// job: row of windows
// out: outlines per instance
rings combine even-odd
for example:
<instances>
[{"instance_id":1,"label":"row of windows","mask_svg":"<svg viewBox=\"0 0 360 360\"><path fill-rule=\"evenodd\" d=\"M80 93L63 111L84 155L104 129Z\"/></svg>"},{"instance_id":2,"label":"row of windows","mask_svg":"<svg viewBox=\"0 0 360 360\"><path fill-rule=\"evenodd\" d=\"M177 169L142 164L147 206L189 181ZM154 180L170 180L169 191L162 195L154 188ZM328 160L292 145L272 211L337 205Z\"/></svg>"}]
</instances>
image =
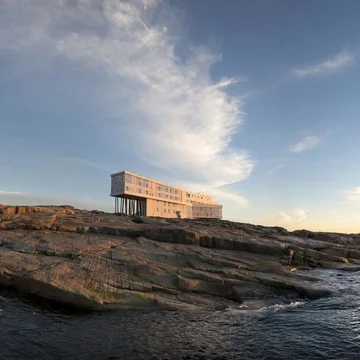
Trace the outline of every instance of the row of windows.
<instances>
[{"instance_id":1,"label":"row of windows","mask_svg":"<svg viewBox=\"0 0 360 360\"><path fill-rule=\"evenodd\" d=\"M197 208L193 208L193 211L202 212L207 211L211 213L219 212L221 210L219 209L213 208L203 207L205 208L199 207L201 208L195 207Z\"/></svg>"},{"instance_id":2,"label":"row of windows","mask_svg":"<svg viewBox=\"0 0 360 360\"><path fill-rule=\"evenodd\" d=\"M139 177L133 176L129 174L125 174L125 182L130 184L134 183L139 186L142 186L149 187L149 181L145 179Z\"/></svg>"},{"instance_id":3,"label":"row of windows","mask_svg":"<svg viewBox=\"0 0 360 360\"><path fill-rule=\"evenodd\" d=\"M134 191L134 187L128 186L126 186L126 191L132 192L136 192L135 191L139 193L148 195L153 196L154 196L154 193L153 193L148 190L144 190L140 188L135 188L135 190ZM158 197L162 198L171 199L169 200L179 201L179 197L175 196L173 196L165 194L158 193Z\"/></svg>"},{"instance_id":4,"label":"row of windows","mask_svg":"<svg viewBox=\"0 0 360 360\"><path fill-rule=\"evenodd\" d=\"M133 187L127 186L126 187L126 191L131 192L136 192L141 194L145 194L148 195L153 196L153 193L151 193L147 190L144 190L140 188L135 188L135 191Z\"/></svg>"},{"instance_id":5,"label":"row of windows","mask_svg":"<svg viewBox=\"0 0 360 360\"><path fill-rule=\"evenodd\" d=\"M169 208L166 212L166 209L164 209L164 213L167 213L165 212L170 213L171 213L171 211ZM176 214L176 210L173 210L172 213L175 214ZM157 212L160 212L159 208L157 208Z\"/></svg>"},{"instance_id":6,"label":"row of windows","mask_svg":"<svg viewBox=\"0 0 360 360\"><path fill-rule=\"evenodd\" d=\"M162 206L167 206L168 204L169 207L172 206L174 207L178 205L174 203L171 203L159 201L156 202L161 205L162 204L164 205Z\"/></svg>"},{"instance_id":7,"label":"row of windows","mask_svg":"<svg viewBox=\"0 0 360 360\"><path fill-rule=\"evenodd\" d=\"M198 199L201 198L199 199L203 199L204 197L204 196L200 195L196 195L188 193L185 195L189 198L192 197L190 198L194 198L194 197ZM206 194L205 197L207 200L210 200L210 196L206 196Z\"/></svg>"},{"instance_id":8,"label":"row of windows","mask_svg":"<svg viewBox=\"0 0 360 360\"><path fill-rule=\"evenodd\" d=\"M134 183L134 177L136 185L142 186L149 187L150 183L149 180L142 178L130 175L131 174L125 174L125 182L128 183ZM156 184L156 186L157 190L165 192L169 192L178 195L180 191L178 190L164 185Z\"/></svg>"},{"instance_id":9,"label":"row of windows","mask_svg":"<svg viewBox=\"0 0 360 360\"><path fill-rule=\"evenodd\" d=\"M190 203L194 205L211 205L209 204L208 204L205 202L194 201L190 200L186 200L186 203L190 204Z\"/></svg>"},{"instance_id":10,"label":"row of windows","mask_svg":"<svg viewBox=\"0 0 360 360\"><path fill-rule=\"evenodd\" d=\"M163 185L157 184L156 186L157 190L164 192L170 192L170 193L178 195L180 192L179 190Z\"/></svg>"},{"instance_id":11,"label":"row of windows","mask_svg":"<svg viewBox=\"0 0 360 360\"><path fill-rule=\"evenodd\" d=\"M158 197L163 198L169 199L172 200L179 201L179 197L178 196L174 196L166 194L158 193Z\"/></svg>"},{"instance_id":12,"label":"row of windows","mask_svg":"<svg viewBox=\"0 0 360 360\"><path fill-rule=\"evenodd\" d=\"M147 180L142 179L138 178L136 180L136 184L139 186L143 186L148 188L149 186L149 181Z\"/></svg>"}]
</instances>

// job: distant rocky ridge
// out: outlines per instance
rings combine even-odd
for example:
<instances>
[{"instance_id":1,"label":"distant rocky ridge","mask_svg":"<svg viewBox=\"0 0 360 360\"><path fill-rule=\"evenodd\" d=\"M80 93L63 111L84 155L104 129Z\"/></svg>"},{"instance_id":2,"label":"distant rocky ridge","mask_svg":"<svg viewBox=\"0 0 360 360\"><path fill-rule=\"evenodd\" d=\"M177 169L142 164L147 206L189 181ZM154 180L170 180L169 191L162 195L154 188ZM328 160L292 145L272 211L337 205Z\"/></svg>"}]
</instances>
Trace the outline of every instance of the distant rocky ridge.
<instances>
[{"instance_id":1,"label":"distant rocky ridge","mask_svg":"<svg viewBox=\"0 0 360 360\"><path fill-rule=\"evenodd\" d=\"M312 268L325 268L355 271L360 269L360 234L347 235L343 234L310 232L305 230L290 232L280 227L270 227L216 220L158 219L122 216L95 211L78 210L71 206L12 206L0 205L0 285L13 287L21 291L82 308L95 309L160 307L165 309L202 308L213 310L239 306L252 308L267 303L303 298L314 299L330 294L327 284L307 271Z\"/></svg>"}]
</instances>

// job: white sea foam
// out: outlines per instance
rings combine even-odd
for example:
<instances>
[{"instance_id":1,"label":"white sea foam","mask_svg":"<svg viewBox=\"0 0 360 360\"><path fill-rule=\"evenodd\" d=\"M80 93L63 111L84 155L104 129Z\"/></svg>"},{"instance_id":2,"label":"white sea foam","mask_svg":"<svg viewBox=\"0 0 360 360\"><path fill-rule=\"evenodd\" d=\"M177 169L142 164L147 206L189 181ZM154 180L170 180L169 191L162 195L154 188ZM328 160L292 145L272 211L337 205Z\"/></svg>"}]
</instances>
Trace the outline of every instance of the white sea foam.
<instances>
[{"instance_id":1,"label":"white sea foam","mask_svg":"<svg viewBox=\"0 0 360 360\"><path fill-rule=\"evenodd\" d=\"M265 306L260 306L259 307L260 303L254 302L249 302L247 305L246 303L242 304L237 307L231 307L225 310L235 312L262 311L275 311L286 310L299 307L305 304L305 302L297 301L296 302L292 302L288 304L277 304ZM260 305L264 305L263 303Z\"/></svg>"},{"instance_id":2,"label":"white sea foam","mask_svg":"<svg viewBox=\"0 0 360 360\"><path fill-rule=\"evenodd\" d=\"M289 309L294 308L296 308L301 306L306 303L305 302L295 301L297 302L292 302L289 304L277 304L266 307L264 307L258 310L272 310L276 311Z\"/></svg>"}]
</instances>

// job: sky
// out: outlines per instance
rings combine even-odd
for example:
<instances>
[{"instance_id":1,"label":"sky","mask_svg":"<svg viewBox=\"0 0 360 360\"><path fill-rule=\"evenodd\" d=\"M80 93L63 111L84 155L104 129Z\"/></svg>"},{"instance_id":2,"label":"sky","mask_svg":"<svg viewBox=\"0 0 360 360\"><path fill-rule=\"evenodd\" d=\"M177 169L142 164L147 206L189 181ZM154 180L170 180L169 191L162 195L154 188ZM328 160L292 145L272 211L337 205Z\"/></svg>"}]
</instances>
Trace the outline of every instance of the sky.
<instances>
[{"instance_id":1,"label":"sky","mask_svg":"<svg viewBox=\"0 0 360 360\"><path fill-rule=\"evenodd\" d=\"M110 173L127 170L190 190L209 193L222 204L224 219L257 224L282 226L290 230L304 228L316 231L360 232L360 73L359 69L360 43L359 0L308 0L197 0L0 0L0 204L71 204L81 208L114 211L114 202L110 195Z\"/></svg>"}]
</instances>

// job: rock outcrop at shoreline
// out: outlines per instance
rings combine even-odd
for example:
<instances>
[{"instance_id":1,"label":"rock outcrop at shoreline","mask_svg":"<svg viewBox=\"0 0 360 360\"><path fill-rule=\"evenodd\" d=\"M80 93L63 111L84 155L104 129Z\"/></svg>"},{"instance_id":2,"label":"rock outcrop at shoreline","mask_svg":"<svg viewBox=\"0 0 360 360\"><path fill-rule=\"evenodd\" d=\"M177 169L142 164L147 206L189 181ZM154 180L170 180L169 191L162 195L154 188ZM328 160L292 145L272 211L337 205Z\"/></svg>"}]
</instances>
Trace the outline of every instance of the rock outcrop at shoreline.
<instances>
[{"instance_id":1,"label":"rock outcrop at shoreline","mask_svg":"<svg viewBox=\"0 0 360 360\"><path fill-rule=\"evenodd\" d=\"M324 282L306 271L312 268L333 268L347 270L360 270L360 235L351 235L328 233L317 233L304 230L289 232L285 228L260 226L216 220L156 219L121 216L95 211L78 210L70 206L10 206L0 205L0 285L13 287L21 291L86 309L95 309L159 307L166 309L199 308L214 309L243 306L260 306L264 303L278 302L280 298L290 300L302 298L314 299L331 294Z\"/></svg>"}]
</instances>

